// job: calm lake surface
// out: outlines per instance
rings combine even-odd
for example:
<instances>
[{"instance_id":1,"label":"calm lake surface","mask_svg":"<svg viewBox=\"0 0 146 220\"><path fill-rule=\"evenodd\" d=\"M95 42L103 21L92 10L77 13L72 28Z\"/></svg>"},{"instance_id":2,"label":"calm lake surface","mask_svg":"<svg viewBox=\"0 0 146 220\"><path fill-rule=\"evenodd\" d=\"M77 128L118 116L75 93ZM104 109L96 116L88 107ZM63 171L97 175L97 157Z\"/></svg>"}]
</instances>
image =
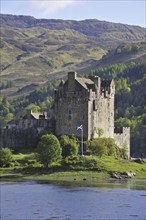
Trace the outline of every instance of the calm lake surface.
<instances>
[{"instance_id":1,"label":"calm lake surface","mask_svg":"<svg viewBox=\"0 0 146 220\"><path fill-rule=\"evenodd\" d=\"M15 183L9 182L0 182L0 199L1 205L0 203L1 220L145 220L146 218L146 191L134 189L130 187L122 188L122 185L118 189L114 184L107 186L101 187L69 187L57 186L50 184L42 184L31 181L32 182L19 182Z\"/></svg>"}]
</instances>

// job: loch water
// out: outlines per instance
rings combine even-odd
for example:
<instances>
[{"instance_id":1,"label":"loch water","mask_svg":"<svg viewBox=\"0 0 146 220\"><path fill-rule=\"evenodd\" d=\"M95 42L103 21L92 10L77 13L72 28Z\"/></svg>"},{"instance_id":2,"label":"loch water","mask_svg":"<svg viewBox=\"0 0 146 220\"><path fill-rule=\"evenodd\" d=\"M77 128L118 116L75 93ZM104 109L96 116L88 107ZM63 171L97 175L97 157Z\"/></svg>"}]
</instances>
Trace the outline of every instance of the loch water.
<instances>
[{"instance_id":1,"label":"loch water","mask_svg":"<svg viewBox=\"0 0 146 220\"><path fill-rule=\"evenodd\" d=\"M122 185L116 188L114 184L92 187L64 186L50 184L46 183L44 184L31 181L29 182L1 182L0 185L0 219L3 220L145 220L146 218L146 191L143 189L138 189L130 187L122 187Z\"/></svg>"}]
</instances>

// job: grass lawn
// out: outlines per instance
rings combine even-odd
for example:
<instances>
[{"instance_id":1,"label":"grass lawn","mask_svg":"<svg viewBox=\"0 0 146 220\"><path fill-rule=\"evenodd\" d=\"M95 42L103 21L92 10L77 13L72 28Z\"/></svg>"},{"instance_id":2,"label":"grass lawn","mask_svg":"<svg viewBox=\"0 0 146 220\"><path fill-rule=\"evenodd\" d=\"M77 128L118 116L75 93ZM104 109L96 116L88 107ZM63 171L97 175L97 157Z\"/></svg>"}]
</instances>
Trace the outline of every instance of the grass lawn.
<instances>
[{"instance_id":1,"label":"grass lawn","mask_svg":"<svg viewBox=\"0 0 146 220\"><path fill-rule=\"evenodd\" d=\"M110 178L110 172L114 172L115 171L120 172L131 171L136 173L136 177L133 178L145 178L146 170L146 162L145 162L141 164L131 161L119 159L118 160L113 157L104 157L100 159L104 164L106 168L106 170L99 172L99 171L88 168L89 169L80 169L75 167L72 169L68 168L64 169L64 168L60 166L52 167L45 169L38 163L36 162L34 153L30 153L28 154L16 154L14 155L14 159L16 163L16 166L9 168L0 168L0 176L2 181L5 180L12 180L10 181L16 180L20 181L27 180L46 181L65 182L76 183L74 182L81 183L86 182L86 186L90 183L94 184L95 183L102 183L108 181Z\"/></svg>"}]
</instances>

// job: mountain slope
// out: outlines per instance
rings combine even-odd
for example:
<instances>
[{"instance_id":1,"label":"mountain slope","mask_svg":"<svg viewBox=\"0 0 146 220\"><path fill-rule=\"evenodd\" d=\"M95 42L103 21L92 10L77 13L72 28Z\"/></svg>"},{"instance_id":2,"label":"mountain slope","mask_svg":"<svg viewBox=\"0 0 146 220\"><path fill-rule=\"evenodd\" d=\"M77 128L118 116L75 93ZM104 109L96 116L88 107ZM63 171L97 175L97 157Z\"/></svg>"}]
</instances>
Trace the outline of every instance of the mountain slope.
<instances>
[{"instance_id":1,"label":"mountain slope","mask_svg":"<svg viewBox=\"0 0 146 220\"><path fill-rule=\"evenodd\" d=\"M71 29L79 32L87 36L88 36L97 41L106 41L119 40L117 41L124 40L122 41L129 40L141 40L145 38L146 36L145 29L141 27L123 24L101 21L95 19L79 21L70 20L50 19L35 19L34 17L26 16L21 16L7 15L1 14L0 18L1 20L1 26L6 25L10 27L19 28L35 28L33 27L41 28L39 27L45 28L51 30L60 30Z\"/></svg>"},{"instance_id":2,"label":"mountain slope","mask_svg":"<svg viewBox=\"0 0 146 220\"><path fill-rule=\"evenodd\" d=\"M1 62L0 66L1 76L1 82L0 86L2 90L1 95L8 95L16 94L16 92L24 87L34 84L40 86L50 79L57 78L59 79L64 77L68 71L73 70L77 71L81 74L86 74L100 67L122 62L125 63L133 61L136 62L142 59L145 59L145 46L144 42L145 34L145 29L140 27L121 24L116 24L108 22L96 20L73 21L40 19L36 19L32 17L26 16L0 15L1 23L1 40L0 44L1 52ZM135 47L135 50L126 51L125 47Z\"/></svg>"}]
</instances>

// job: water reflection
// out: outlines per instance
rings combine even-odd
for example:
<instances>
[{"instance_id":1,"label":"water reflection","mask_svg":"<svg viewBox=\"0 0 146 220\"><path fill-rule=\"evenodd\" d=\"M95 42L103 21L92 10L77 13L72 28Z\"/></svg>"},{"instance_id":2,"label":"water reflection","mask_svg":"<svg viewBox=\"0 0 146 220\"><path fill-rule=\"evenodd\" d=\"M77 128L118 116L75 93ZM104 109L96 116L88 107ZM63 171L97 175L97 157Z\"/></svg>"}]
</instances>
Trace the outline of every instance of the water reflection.
<instances>
[{"instance_id":1,"label":"water reflection","mask_svg":"<svg viewBox=\"0 0 146 220\"><path fill-rule=\"evenodd\" d=\"M111 179L104 181L99 179L99 180L95 182L88 181L66 181L46 180L37 181L38 183L47 184L51 184L62 187L81 187L89 187L112 188L125 188L141 190L145 190L146 188L146 179L115 179Z\"/></svg>"},{"instance_id":2,"label":"water reflection","mask_svg":"<svg viewBox=\"0 0 146 220\"><path fill-rule=\"evenodd\" d=\"M73 187L57 186L50 184L38 184L32 181L33 182L11 183L1 183L0 187L1 193L1 220L68 220L118 220L116 219L125 220L142 220L146 219L145 207L146 197L145 190L138 190L127 188L95 187Z\"/></svg>"}]
</instances>

